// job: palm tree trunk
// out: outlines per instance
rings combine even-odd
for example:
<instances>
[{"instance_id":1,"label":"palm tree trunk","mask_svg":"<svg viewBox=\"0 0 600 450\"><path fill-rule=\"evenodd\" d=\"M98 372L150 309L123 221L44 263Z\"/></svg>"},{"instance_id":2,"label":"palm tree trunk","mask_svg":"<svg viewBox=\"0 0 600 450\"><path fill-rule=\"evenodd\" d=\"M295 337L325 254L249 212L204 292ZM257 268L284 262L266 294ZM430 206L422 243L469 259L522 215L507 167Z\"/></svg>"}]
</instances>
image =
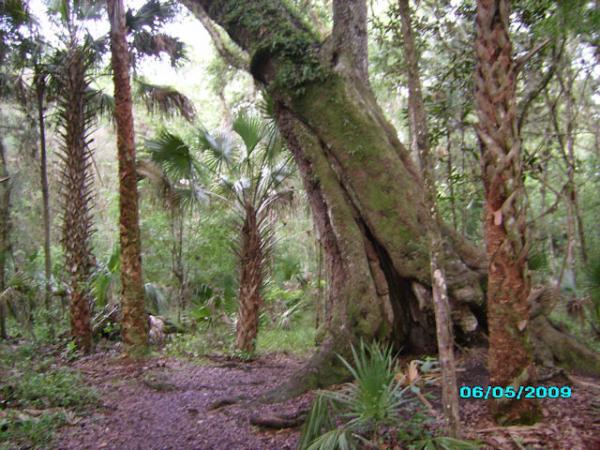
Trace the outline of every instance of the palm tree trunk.
<instances>
[{"instance_id":1,"label":"palm tree trunk","mask_svg":"<svg viewBox=\"0 0 600 450\"><path fill-rule=\"evenodd\" d=\"M476 46L477 66L475 79L476 89L475 98L479 121L477 129L482 153L482 168L486 202L485 209L485 235L487 255L489 259L488 278L489 371L491 385L517 387L535 384L535 372L529 344L529 304L530 280L527 272L526 211L523 196L523 185L521 147L516 124L516 71L508 29L509 17L509 2L505 0L477 0L477 35ZM492 413L500 424L533 423L539 418L539 406L534 399L510 400L505 399L491 402Z\"/></svg>"},{"instance_id":2,"label":"palm tree trunk","mask_svg":"<svg viewBox=\"0 0 600 450\"><path fill-rule=\"evenodd\" d=\"M110 33L115 101L115 116L117 128L117 141L119 168L121 270L122 334L126 352L131 356L141 355L146 351L147 345L148 325L145 311L144 290L142 280L141 245L140 238L137 181L135 155L134 128L129 68L129 53L126 38L125 13L122 0L107 0L111 29Z\"/></svg>"},{"instance_id":3,"label":"palm tree trunk","mask_svg":"<svg viewBox=\"0 0 600 450\"><path fill-rule=\"evenodd\" d=\"M91 297L88 285L91 271L94 263L91 250L92 218L91 211L93 180L90 170L91 152L88 145L90 123L92 119L88 103L89 97L87 91L89 84L87 73L89 69L89 59L85 51L72 36L63 66L61 93L59 104L60 117L59 121L62 144L62 167L61 176L63 199L63 221L62 240L65 256L65 268L69 275L68 288L70 303L71 331L73 339L80 350L87 353L91 350L92 338L90 319L90 309Z\"/></svg>"},{"instance_id":4,"label":"palm tree trunk","mask_svg":"<svg viewBox=\"0 0 600 450\"><path fill-rule=\"evenodd\" d=\"M239 305L236 341L236 348L241 351L251 353L255 350L259 321L259 311L262 304L262 299L260 291L262 287L263 277L261 242L261 238L258 227L257 213L251 205L246 205L244 222L241 232L241 249L239 297Z\"/></svg>"}]
</instances>

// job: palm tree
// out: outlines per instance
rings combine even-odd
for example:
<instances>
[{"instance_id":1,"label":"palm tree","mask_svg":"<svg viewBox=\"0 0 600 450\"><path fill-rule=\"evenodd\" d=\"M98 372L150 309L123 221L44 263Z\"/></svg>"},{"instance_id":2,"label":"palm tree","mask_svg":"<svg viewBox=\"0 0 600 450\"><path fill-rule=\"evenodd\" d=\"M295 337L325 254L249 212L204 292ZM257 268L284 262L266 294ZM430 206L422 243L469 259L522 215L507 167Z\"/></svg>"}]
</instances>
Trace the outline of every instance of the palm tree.
<instances>
[{"instance_id":1,"label":"palm tree","mask_svg":"<svg viewBox=\"0 0 600 450\"><path fill-rule=\"evenodd\" d=\"M63 68L57 75L61 95L58 99L58 110L59 118L58 127L61 140L61 173L63 217L62 242L65 254L65 268L67 269L70 303L71 331L77 347L84 352L90 352L92 341L90 318L91 297L88 283L94 263L91 244L93 229L92 206L93 193L92 154L90 146L90 136L96 112L91 106L93 94L90 90L91 79L90 74L94 63L92 51L89 46L80 44L75 33L71 33L66 50L62 57Z\"/></svg>"},{"instance_id":2,"label":"palm tree","mask_svg":"<svg viewBox=\"0 0 600 450\"><path fill-rule=\"evenodd\" d=\"M202 172L201 167L192 150L180 137L166 130L161 130L154 139L147 140L145 144L148 157L138 161L137 167L138 177L146 179L157 188L158 195L169 215L172 238L172 254L171 269L177 289L178 319L181 320L181 313L185 306L185 299L186 273L183 258L184 220L186 210L207 200L207 193L202 183Z\"/></svg>"},{"instance_id":3,"label":"palm tree","mask_svg":"<svg viewBox=\"0 0 600 450\"><path fill-rule=\"evenodd\" d=\"M117 141L119 168L120 216L120 227L122 310L122 332L123 340L127 352L132 355L143 353L146 348L148 337L148 328L145 314L144 291L142 279L141 249L139 221L133 114L133 106L130 81L129 52L126 36L125 13L122 0L107 0L107 8L111 27L110 34L115 101L115 117L117 128Z\"/></svg>"},{"instance_id":4,"label":"palm tree","mask_svg":"<svg viewBox=\"0 0 600 450\"><path fill-rule=\"evenodd\" d=\"M259 118L246 115L241 115L233 122L233 133L212 134L205 130L200 131L199 145L203 155L197 160L192 147L175 134L163 130L155 139L145 142L151 158L138 164L138 173L162 188L164 198L178 206L181 199L202 197L206 194L216 196L222 201L228 201L238 214L236 228L239 238L235 249L240 261L239 288L239 308L236 335L236 348L250 354L255 348L255 340L258 332L259 312L262 301L261 291L266 276L265 263L273 248L275 207L291 197L291 190L285 189L284 184L291 174L290 155L284 155L282 140L273 124L266 124ZM215 181L209 190L202 189L201 176L203 169L212 174Z\"/></svg>"},{"instance_id":5,"label":"palm tree","mask_svg":"<svg viewBox=\"0 0 600 450\"><path fill-rule=\"evenodd\" d=\"M117 100L113 101L110 97L94 89L91 84L92 70L106 49L106 35L94 41L84 28L85 20L100 17L100 6L96 4L85 5L67 0L58 3L57 11L67 31L66 49L55 56L52 73L56 87L59 116L59 134L62 139L62 175L64 209L62 242L65 249L66 265L70 278L71 316L72 332L79 347L87 352L91 345L90 309L91 301L89 282L94 259L91 252L93 180L91 172L92 162L89 146L94 120L100 112L115 112L120 125L120 143L126 142L128 152L133 146L133 138L130 142L122 141L123 133L133 135L133 123L127 130L128 124L121 122L124 104L126 110L132 106L122 99L123 80L129 82L129 69L125 67L125 74L115 71ZM141 263L135 263L139 258L139 229L137 239L134 223L137 223L137 200L135 166L135 157L130 152L123 171L127 174L125 192L121 191L122 210L127 217L120 219L127 224L121 227L123 233L130 233L121 244L122 257L123 291L125 300L123 311L126 348L137 349L146 343L145 328L146 319L143 307L143 289L139 289L141 282ZM131 49L126 46L120 51L125 53L127 62L131 53L138 57L168 53L174 62L182 56L180 42L170 38L171 45L157 48L148 44L167 18L172 15L173 7L151 0L136 12L127 11L127 27L122 22L122 41L126 30L134 36L148 28L153 32L144 40L146 47ZM150 84L148 90L165 91L164 87L156 87ZM123 147L119 144L121 160L125 160L123 156ZM167 38L163 37L158 40L164 43ZM175 95L170 92L167 98L171 98Z\"/></svg>"},{"instance_id":6,"label":"palm tree","mask_svg":"<svg viewBox=\"0 0 600 450\"><path fill-rule=\"evenodd\" d=\"M290 156L283 154L283 144L275 128L264 123L258 118L240 114L233 123L233 130L243 145L237 145L229 135L214 136L204 130L200 137L200 145L204 153L203 161L206 167L217 176L217 187L223 195L231 200L239 216L237 227L239 238L236 249L240 264L238 306L238 318L236 328L236 348L240 351L251 354L255 349L255 341L258 333L259 313L263 301L261 291L265 278L265 261L272 249L274 229L274 207L283 200L290 198L291 191L284 189L284 183L291 173Z\"/></svg>"}]
</instances>

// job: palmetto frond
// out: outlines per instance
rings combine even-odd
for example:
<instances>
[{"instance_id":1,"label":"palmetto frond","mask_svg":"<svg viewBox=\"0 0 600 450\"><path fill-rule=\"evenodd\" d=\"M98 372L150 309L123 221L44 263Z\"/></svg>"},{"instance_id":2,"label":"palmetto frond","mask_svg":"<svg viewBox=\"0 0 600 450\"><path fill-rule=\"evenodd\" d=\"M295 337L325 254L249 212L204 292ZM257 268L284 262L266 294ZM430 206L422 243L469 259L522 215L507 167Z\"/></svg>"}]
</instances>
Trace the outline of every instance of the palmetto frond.
<instances>
[{"instance_id":1,"label":"palmetto frond","mask_svg":"<svg viewBox=\"0 0 600 450\"><path fill-rule=\"evenodd\" d=\"M159 28L164 23L175 15L175 5L171 2L161 2L157 0L148 0L141 8L136 11L129 9L126 14L126 25L129 30L134 32L147 28L153 31Z\"/></svg>"},{"instance_id":2,"label":"palmetto frond","mask_svg":"<svg viewBox=\"0 0 600 450\"><path fill-rule=\"evenodd\" d=\"M179 114L187 120L192 121L195 116L195 109L191 100L183 94L171 87L152 84L142 79L135 79L135 83L136 97L141 98L149 112L159 112L165 115L170 115Z\"/></svg>"},{"instance_id":3,"label":"palmetto frond","mask_svg":"<svg viewBox=\"0 0 600 450\"><path fill-rule=\"evenodd\" d=\"M163 168L169 177L177 180L182 179L191 180L197 178L199 171L199 167L190 147L184 141L180 136L166 130L161 130L154 139L150 139L145 142L145 147L151 160Z\"/></svg>"},{"instance_id":4,"label":"palmetto frond","mask_svg":"<svg viewBox=\"0 0 600 450\"><path fill-rule=\"evenodd\" d=\"M103 90L98 90L91 87L87 90L93 102L91 108L95 110L101 116L103 116L114 122L115 102L114 97L107 93Z\"/></svg>"},{"instance_id":5,"label":"palmetto frond","mask_svg":"<svg viewBox=\"0 0 600 450\"><path fill-rule=\"evenodd\" d=\"M233 129L244 142L246 157L250 155L261 141L265 138L266 130L264 123L259 117L246 115L245 113L237 116L233 124Z\"/></svg>"},{"instance_id":6,"label":"palmetto frond","mask_svg":"<svg viewBox=\"0 0 600 450\"><path fill-rule=\"evenodd\" d=\"M145 30L134 33L133 44L133 50L139 55L154 57L160 57L164 52L169 58L172 66L176 66L179 61L185 58L184 45L180 40L164 33L151 33Z\"/></svg>"},{"instance_id":7,"label":"palmetto frond","mask_svg":"<svg viewBox=\"0 0 600 450\"><path fill-rule=\"evenodd\" d=\"M169 209L193 206L206 203L210 194L202 183L202 168L194 156L192 148L185 143L181 137L173 133L163 130L153 139L146 141L145 148L149 158L138 161L138 175L145 177L155 186L159 188L159 196L165 200L166 205Z\"/></svg>"},{"instance_id":8,"label":"palmetto frond","mask_svg":"<svg viewBox=\"0 0 600 450\"><path fill-rule=\"evenodd\" d=\"M236 149L232 140L227 134L212 134L205 130L201 130L198 137L199 148L203 151L203 163L208 169L217 174L221 174L226 170L234 166L237 156Z\"/></svg>"}]
</instances>

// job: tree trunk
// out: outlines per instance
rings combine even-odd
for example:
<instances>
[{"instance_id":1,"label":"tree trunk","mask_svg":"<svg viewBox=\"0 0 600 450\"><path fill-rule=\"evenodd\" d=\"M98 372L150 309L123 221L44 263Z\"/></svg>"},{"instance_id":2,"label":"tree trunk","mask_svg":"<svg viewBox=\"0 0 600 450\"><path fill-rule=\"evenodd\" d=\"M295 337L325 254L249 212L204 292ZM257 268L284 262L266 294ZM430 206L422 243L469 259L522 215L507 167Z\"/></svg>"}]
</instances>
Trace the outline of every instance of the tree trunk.
<instances>
[{"instance_id":1,"label":"tree trunk","mask_svg":"<svg viewBox=\"0 0 600 450\"><path fill-rule=\"evenodd\" d=\"M91 237L93 232L92 213L93 179L91 171L91 151L89 147L90 125L93 119L93 112L89 107L90 98L88 73L91 62L88 54L78 43L72 35L60 76L59 121L60 135L62 139L61 157L62 163L61 173L63 212L62 244L64 248L66 270L69 275L68 292L70 303L71 332L78 349L86 353L91 350L92 340L90 317L91 296L89 286L89 281L94 262L91 247Z\"/></svg>"},{"instance_id":2,"label":"tree trunk","mask_svg":"<svg viewBox=\"0 0 600 450\"><path fill-rule=\"evenodd\" d=\"M333 15L334 29L332 38L337 52L337 64L344 64L348 73L352 73L364 84L368 85L368 41L367 24L368 16L366 0L333 0Z\"/></svg>"},{"instance_id":3,"label":"tree trunk","mask_svg":"<svg viewBox=\"0 0 600 450\"><path fill-rule=\"evenodd\" d=\"M141 246L139 223L138 198L135 156L134 128L129 70L130 58L126 37L125 14L122 0L107 0L108 11L111 28L110 34L115 103L115 119L117 127L117 143L119 166L121 274L122 335L127 355L138 356L146 352L148 336L148 325L145 311L144 290L142 279Z\"/></svg>"},{"instance_id":4,"label":"tree trunk","mask_svg":"<svg viewBox=\"0 0 600 450\"><path fill-rule=\"evenodd\" d=\"M51 231L49 197L49 191L47 167L46 135L45 116L45 106L44 108L46 84L45 74L41 73L38 67L36 73L35 82L37 102L40 146L40 181L42 196L44 240L44 257L45 279L44 301L48 316L48 326L53 334L53 327L51 315L51 277L52 273L51 250Z\"/></svg>"},{"instance_id":5,"label":"tree trunk","mask_svg":"<svg viewBox=\"0 0 600 450\"><path fill-rule=\"evenodd\" d=\"M177 297L178 319L178 323L181 323L181 315L185 307L184 290L185 292L185 272L183 260L183 241L184 225L183 208L179 205L175 205L170 212L170 224L172 241L171 258L171 268L174 282L177 287Z\"/></svg>"},{"instance_id":6,"label":"tree trunk","mask_svg":"<svg viewBox=\"0 0 600 450\"><path fill-rule=\"evenodd\" d=\"M209 16L226 30L235 42L251 55L251 71L254 77L274 98L276 120L299 169L323 247L327 280L326 316L318 333L320 347L304 367L281 386L264 397L266 401L287 398L309 389L339 382L346 374L335 353L348 356L350 345L362 338L368 341L375 339L392 341L406 352L435 352L436 340L430 293L429 240L423 231L435 225L426 206L422 181L407 150L398 142L396 131L386 120L371 91L348 67L340 62L340 51L332 38L321 44L289 6L278 0L259 0L242 4L234 0L180 0L194 13L199 4ZM484 298L481 284L486 280L486 256L441 222L440 229L445 239L443 252L454 319L461 338L472 337L485 325Z\"/></svg>"},{"instance_id":7,"label":"tree trunk","mask_svg":"<svg viewBox=\"0 0 600 450\"><path fill-rule=\"evenodd\" d=\"M236 348L249 354L254 352L259 323L259 311L262 304L261 290L263 282L263 260L261 240L258 224L257 213L252 206L247 204L245 208L245 217L241 232L240 272L238 317L236 331Z\"/></svg>"},{"instance_id":8,"label":"tree trunk","mask_svg":"<svg viewBox=\"0 0 600 450\"><path fill-rule=\"evenodd\" d=\"M535 384L535 373L529 340L529 304L530 280L527 272L526 213L523 195L523 185L521 147L516 124L516 103L515 98L516 72L508 30L509 16L509 2L505 0L479 0L477 4L477 35L476 46L477 66L475 78L476 89L475 98L479 121L477 129L482 153L482 169L486 200L485 211L485 233L486 247L489 260L487 298L489 333L489 368L491 385L520 387ZM502 424L533 423L539 418L539 406L535 400L523 399L491 401L491 409L497 421Z\"/></svg>"},{"instance_id":9,"label":"tree trunk","mask_svg":"<svg viewBox=\"0 0 600 450\"><path fill-rule=\"evenodd\" d=\"M440 230L436 224L440 221L437 204L437 192L435 176L435 160L431 152L428 126L422 93L417 49L414 41L409 0L399 0L399 8L409 92L409 110L411 134L413 138L413 149L420 157L425 187L426 202L429 207L432 226L427 230L430 246L430 259L432 294L436 327L437 344L442 377L442 403L446 421L447 432L452 437L458 437L460 433L460 424L458 394L454 353L454 342L443 255L444 242Z\"/></svg>"},{"instance_id":10,"label":"tree trunk","mask_svg":"<svg viewBox=\"0 0 600 450\"><path fill-rule=\"evenodd\" d=\"M6 288L6 261L10 246L10 198L11 182L8 170L4 144L0 136L0 292L4 292ZM8 339L6 326L7 310L5 302L0 302L0 339Z\"/></svg>"}]
</instances>

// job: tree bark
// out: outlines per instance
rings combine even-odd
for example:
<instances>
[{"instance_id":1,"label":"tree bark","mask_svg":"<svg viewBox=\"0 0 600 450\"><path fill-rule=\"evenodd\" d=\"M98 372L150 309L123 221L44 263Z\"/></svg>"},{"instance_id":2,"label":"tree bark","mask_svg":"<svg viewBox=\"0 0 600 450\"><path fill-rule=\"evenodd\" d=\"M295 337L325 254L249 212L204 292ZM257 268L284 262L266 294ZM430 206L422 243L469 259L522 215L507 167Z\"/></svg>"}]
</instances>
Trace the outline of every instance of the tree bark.
<instances>
[{"instance_id":1,"label":"tree bark","mask_svg":"<svg viewBox=\"0 0 600 450\"><path fill-rule=\"evenodd\" d=\"M263 302L261 292L263 281L263 274L262 270L263 262L261 239L259 231L257 213L252 205L246 204L244 221L241 232L240 274L238 319L236 329L236 349L251 354L255 350L259 321L259 311Z\"/></svg>"},{"instance_id":2,"label":"tree bark","mask_svg":"<svg viewBox=\"0 0 600 450\"><path fill-rule=\"evenodd\" d=\"M71 334L78 349L86 353L91 350L92 340L90 317L91 296L89 286L89 279L94 263L91 245L91 237L93 232L92 215L93 178L91 172L91 151L89 147L89 129L93 114L89 107L89 80L88 73L90 62L85 50L78 43L72 35L60 77L59 122L62 141L62 168L61 172L63 221L62 240L65 256L65 267L69 277L68 284L68 293L70 301Z\"/></svg>"},{"instance_id":3,"label":"tree bark","mask_svg":"<svg viewBox=\"0 0 600 450\"><path fill-rule=\"evenodd\" d=\"M10 246L10 193L11 187L4 145L2 138L0 136L0 230L0 292L4 292L6 288L6 264L7 256ZM0 339L8 339L7 330L6 326L7 310L5 302L0 302Z\"/></svg>"},{"instance_id":4,"label":"tree bark","mask_svg":"<svg viewBox=\"0 0 600 450\"><path fill-rule=\"evenodd\" d=\"M51 231L48 178L47 167L46 135L45 114L45 102L46 80L45 74L41 72L41 69L36 68L35 86L37 99L38 119L40 146L40 181L42 197L44 240L44 258L45 280L44 301L48 316L48 324L52 333L53 327L51 315L51 280L52 272L51 249Z\"/></svg>"},{"instance_id":5,"label":"tree bark","mask_svg":"<svg viewBox=\"0 0 600 450\"><path fill-rule=\"evenodd\" d=\"M148 331L148 324L145 311L144 290L142 278L141 245L139 223L138 199L135 151L133 112L129 70L130 58L126 38L125 14L122 0L107 0L109 18L111 25L110 35L115 102L115 119L117 127L117 143L119 167L121 273L122 335L126 353L131 356L139 356L147 351Z\"/></svg>"},{"instance_id":6,"label":"tree bark","mask_svg":"<svg viewBox=\"0 0 600 450\"><path fill-rule=\"evenodd\" d=\"M477 31L476 49L477 63L475 78L476 91L475 98L479 121L477 128L482 154L482 169L486 200L484 221L486 246L489 261L488 274L487 300L489 332L489 368L491 385L520 387L535 384L535 372L529 340L529 304L530 280L527 271L526 213L524 201L521 148L516 121L516 72L508 30L509 18L509 2L505 0L477 0ZM539 406L535 400L523 399L506 399L499 401L492 400L490 406L497 421L502 424L533 423L540 417Z\"/></svg>"},{"instance_id":7,"label":"tree bark","mask_svg":"<svg viewBox=\"0 0 600 450\"><path fill-rule=\"evenodd\" d=\"M452 437L460 437L460 423L456 369L454 354L454 341L443 254L444 242L439 228L437 224L440 220L437 204L437 192L435 176L435 161L431 151L427 120L421 88L419 65L419 57L414 39L409 0L399 0L399 9L403 39L403 47L407 69L409 96L409 110L411 134L413 138L413 151L419 154L425 187L426 203L430 210L431 222L427 232L429 240L432 294L436 327L437 344L442 377L442 402L448 434Z\"/></svg>"},{"instance_id":8,"label":"tree bark","mask_svg":"<svg viewBox=\"0 0 600 450\"><path fill-rule=\"evenodd\" d=\"M332 38L337 52L334 56L337 59L336 64L342 64L346 66L345 71L352 73L362 82L368 86L368 38L367 27L368 13L366 0L333 0L333 19L334 25Z\"/></svg>"}]
</instances>

